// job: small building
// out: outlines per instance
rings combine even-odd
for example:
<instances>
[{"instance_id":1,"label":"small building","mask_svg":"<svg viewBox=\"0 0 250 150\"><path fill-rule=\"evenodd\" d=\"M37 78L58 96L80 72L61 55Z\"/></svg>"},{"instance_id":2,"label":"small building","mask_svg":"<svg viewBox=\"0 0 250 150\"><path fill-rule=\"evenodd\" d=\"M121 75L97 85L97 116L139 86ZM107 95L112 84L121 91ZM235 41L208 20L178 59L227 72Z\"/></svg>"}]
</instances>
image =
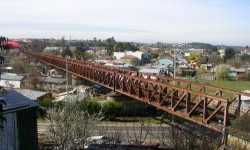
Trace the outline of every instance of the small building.
<instances>
[{"instance_id":1,"label":"small building","mask_svg":"<svg viewBox=\"0 0 250 150\"><path fill-rule=\"evenodd\" d=\"M172 67L173 65L173 61L169 59L165 58L166 59L159 59L159 63L158 68L163 68Z\"/></svg>"},{"instance_id":2,"label":"small building","mask_svg":"<svg viewBox=\"0 0 250 150\"><path fill-rule=\"evenodd\" d=\"M240 105L241 110L243 113L248 111L249 109L250 111L250 97L246 96L241 96L241 107ZM233 100L232 107L237 107L238 105L238 100L234 101ZM250 90L246 90L244 91L241 92L250 93Z\"/></svg>"},{"instance_id":3,"label":"small building","mask_svg":"<svg viewBox=\"0 0 250 150\"><path fill-rule=\"evenodd\" d=\"M62 48L60 47L44 47L46 48L42 51L47 52L54 52L52 51L58 52L62 52Z\"/></svg>"},{"instance_id":4,"label":"small building","mask_svg":"<svg viewBox=\"0 0 250 150\"><path fill-rule=\"evenodd\" d=\"M136 52L130 51L127 51L123 52L115 52L113 53L113 57L118 60L127 55L131 55L136 57L141 61L149 60L150 58L150 54L145 52L135 51Z\"/></svg>"},{"instance_id":5,"label":"small building","mask_svg":"<svg viewBox=\"0 0 250 150\"><path fill-rule=\"evenodd\" d=\"M225 54L225 50L226 49L222 48L217 51L220 53L220 57L223 58Z\"/></svg>"},{"instance_id":6,"label":"small building","mask_svg":"<svg viewBox=\"0 0 250 150\"><path fill-rule=\"evenodd\" d=\"M38 141L37 124L36 111L37 113L38 104L14 90L8 90L6 95L4 98L4 102L5 100L6 104L3 108L3 115L6 119L6 122L3 122L3 127L4 127L2 131L0 131L0 150L34 150L38 149Z\"/></svg>"},{"instance_id":7,"label":"small building","mask_svg":"<svg viewBox=\"0 0 250 150\"><path fill-rule=\"evenodd\" d=\"M25 86L25 78L26 77L15 74L12 73L8 73L2 72L0 78L1 76L0 85L1 86L8 88L12 88L17 89L24 88Z\"/></svg>"},{"instance_id":8,"label":"small building","mask_svg":"<svg viewBox=\"0 0 250 150\"><path fill-rule=\"evenodd\" d=\"M189 49L185 51L184 52L184 56L187 57L191 55L189 54L197 53L203 55L204 50L202 49L196 49L192 48L190 49Z\"/></svg>"},{"instance_id":9,"label":"small building","mask_svg":"<svg viewBox=\"0 0 250 150\"><path fill-rule=\"evenodd\" d=\"M213 64L201 64L200 67L201 69L206 70L211 70L213 68Z\"/></svg>"},{"instance_id":10,"label":"small building","mask_svg":"<svg viewBox=\"0 0 250 150\"><path fill-rule=\"evenodd\" d=\"M230 73L229 71L228 76L232 78L243 79L245 78L246 69L244 68L238 68L238 69L234 67L230 67Z\"/></svg>"},{"instance_id":11,"label":"small building","mask_svg":"<svg viewBox=\"0 0 250 150\"><path fill-rule=\"evenodd\" d=\"M125 55L125 56L121 58L125 64L126 64L130 65L135 66L139 65L140 61L139 61L138 57L131 55Z\"/></svg>"},{"instance_id":12,"label":"small building","mask_svg":"<svg viewBox=\"0 0 250 150\"><path fill-rule=\"evenodd\" d=\"M56 78L52 77L48 76L50 77L40 77L39 81L39 85L40 89L52 91L59 91L66 88L65 83L66 83L66 79L64 78Z\"/></svg>"},{"instance_id":13,"label":"small building","mask_svg":"<svg viewBox=\"0 0 250 150\"><path fill-rule=\"evenodd\" d=\"M147 73L157 75L168 76L172 76L172 73L170 69L166 68L143 68L138 71L142 73Z\"/></svg>"},{"instance_id":14,"label":"small building","mask_svg":"<svg viewBox=\"0 0 250 150\"><path fill-rule=\"evenodd\" d=\"M241 96L242 104L241 105L241 109L242 111L246 111L250 110L250 97L246 96ZM249 93L250 93L250 90L246 90L242 92Z\"/></svg>"},{"instance_id":15,"label":"small building","mask_svg":"<svg viewBox=\"0 0 250 150\"><path fill-rule=\"evenodd\" d=\"M31 90L27 89L21 89L16 91L18 92L24 96L32 100L42 100L46 98L52 98L52 93L48 92L44 92Z\"/></svg>"}]
</instances>

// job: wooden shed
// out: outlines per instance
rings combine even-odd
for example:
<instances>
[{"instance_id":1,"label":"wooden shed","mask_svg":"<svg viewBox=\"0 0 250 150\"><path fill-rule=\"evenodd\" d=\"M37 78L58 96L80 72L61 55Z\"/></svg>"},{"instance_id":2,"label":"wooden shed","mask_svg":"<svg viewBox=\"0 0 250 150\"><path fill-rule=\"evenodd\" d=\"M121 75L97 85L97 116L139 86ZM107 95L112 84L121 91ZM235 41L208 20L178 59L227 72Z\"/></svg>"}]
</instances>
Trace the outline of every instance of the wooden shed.
<instances>
[{"instance_id":1,"label":"wooden shed","mask_svg":"<svg viewBox=\"0 0 250 150\"><path fill-rule=\"evenodd\" d=\"M14 90L8 90L6 95L4 98L6 105L3 110L3 116L6 118L6 122L3 123L4 128L0 131L0 150L34 150L38 149L38 141L37 124L36 111L37 113L38 104Z\"/></svg>"}]
</instances>

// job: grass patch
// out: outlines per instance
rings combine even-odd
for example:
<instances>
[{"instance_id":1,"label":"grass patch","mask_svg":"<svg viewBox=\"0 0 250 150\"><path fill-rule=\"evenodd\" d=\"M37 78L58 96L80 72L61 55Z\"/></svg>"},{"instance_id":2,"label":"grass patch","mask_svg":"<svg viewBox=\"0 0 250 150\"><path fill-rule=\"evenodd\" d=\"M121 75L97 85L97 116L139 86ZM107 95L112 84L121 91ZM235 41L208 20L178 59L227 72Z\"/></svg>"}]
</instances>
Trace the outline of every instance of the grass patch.
<instances>
[{"instance_id":1,"label":"grass patch","mask_svg":"<svg viewBox=\"0 0 250 150\"><path fill-rule=\"evenodd\" d=\"M248 81L238 81L222 80L216 80L214 81L209 81L209 84L217 87L228 89L239 91L250 90L250 82Z\"/></svg>"},{"instance_id":2,"label":"grass patch","mask_svg":"<svg viewBox=\"0 0 250 150\"><path fill-rule=\"evenodd\" d=\"M49 121L43 118L38 118L37 121L37 123L49 123Z\"/></svg>"},{"instance_id":3,"label":"grass patch","mask_svg":"<svg viewBox=\"0 0 250 150\"><path fill-rule=\"evenodd\" d=\"M118 117L114 120L110 121L105 121L106 123L111 124L116 124L131 123L146 124L161 124L165 122L166 124L166 122L170 122L170 120L166 118L160 119L162 120L158 119L157 119L149 117L127 117L123 119L121 118L123 117Z\"/></svg>"}]
</instances>

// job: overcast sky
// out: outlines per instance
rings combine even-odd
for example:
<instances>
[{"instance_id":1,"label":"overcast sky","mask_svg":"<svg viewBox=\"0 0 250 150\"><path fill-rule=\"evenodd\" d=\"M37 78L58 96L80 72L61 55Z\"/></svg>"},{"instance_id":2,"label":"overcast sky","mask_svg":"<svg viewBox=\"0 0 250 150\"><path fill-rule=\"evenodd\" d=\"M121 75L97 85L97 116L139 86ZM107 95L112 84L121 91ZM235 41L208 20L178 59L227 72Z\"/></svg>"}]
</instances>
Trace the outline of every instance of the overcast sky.
<instances>
[{"instance_id":1,"label":"overcast sky","mask_svg":"<svg viewBox=\"0 0 250 150\"><path fill-rule=\"evenodd\" d=\"M179 43L188 42L206 42L214 44L237 45L243 46L250 45L250 0L158 0L1 0L0 5L1 9L0 20L0 35L12 38L58 38L71 36L72 39L92 39L95 37L103 39L114 36L116 40L121 41L150 42L164 42L171 43L175 42Z\"/></svg>"}]
</instances>

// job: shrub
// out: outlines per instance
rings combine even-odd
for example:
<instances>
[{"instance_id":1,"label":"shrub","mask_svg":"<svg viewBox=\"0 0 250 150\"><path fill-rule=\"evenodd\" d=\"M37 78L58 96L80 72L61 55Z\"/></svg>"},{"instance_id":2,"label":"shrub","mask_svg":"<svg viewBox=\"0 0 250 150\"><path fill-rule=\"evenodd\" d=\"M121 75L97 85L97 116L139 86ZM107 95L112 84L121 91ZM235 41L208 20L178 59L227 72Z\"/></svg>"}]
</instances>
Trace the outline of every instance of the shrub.
<instances>
[{"instance_id":1,"label":"shrub","mask_svg":"<svg viewBox=\"0 0 250 150\"><path fill-rule=\"evenodd\" d=\"M81 110L86 110L89 112L87 113L94 114L100 112L101 108L101 106L99 102L95 100L81 100L83 101L79 101L79 106Z\"/></svg>"},{"instance_id":2,"label":"shrub","mask_svg":"<svg viewBox=\"0 0 250 150\"><path fill-rule=\"evenodd\" d=\"M45 118L46 116L46 110L49 108L54 106L54 105L51 98L44 98L46 99L38 100L37 102L38 104L44 108L45 109L38 109L37 116L38 114L38 118Z\"/></svg>"},{"instance_id":3,"label":"shrub","mask_svg":"<svg viewBox=\"0 0 250 150\"><path fill-rule=\"evenodd\" d=\"M110 101L112 102L108 102L104 103L103 107L103 111L106 118L112 120L120 114L122 106L122 103L114 101Z\"/></svg>"},{"instance_id":4,"label":"shrub","mask_svg":"<svg viewBox=\"0 0 250 150\"><path fill-rule=\"evenodd\" d=\"M250 81L250 74L249 72L246 76L246 80L249 81Z\"/></svg>"}]
</instances>

